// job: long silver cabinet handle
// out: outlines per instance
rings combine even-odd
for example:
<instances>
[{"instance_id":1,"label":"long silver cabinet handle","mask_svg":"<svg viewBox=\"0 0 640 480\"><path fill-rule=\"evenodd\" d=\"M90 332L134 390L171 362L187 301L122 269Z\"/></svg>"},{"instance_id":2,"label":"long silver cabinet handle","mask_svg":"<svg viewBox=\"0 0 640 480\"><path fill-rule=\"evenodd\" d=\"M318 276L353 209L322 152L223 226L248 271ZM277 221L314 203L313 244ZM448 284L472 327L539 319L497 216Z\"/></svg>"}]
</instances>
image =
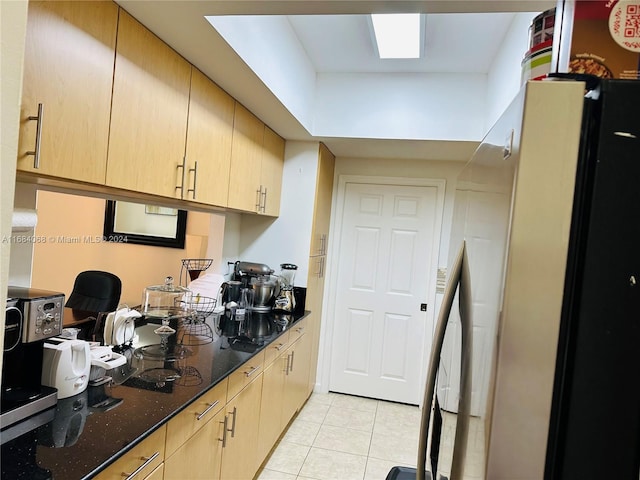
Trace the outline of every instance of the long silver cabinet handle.
<instances>
[{"instance_id":1,"label":"long silver cabinet handle","mask_svg":"<svg viewBox=\"0 0 640 480\"><path fill-rule=\"evenodd\" d=\"M293 372L294 364L294 357L295 351L293 351L292 350L291 355L290 372Z\"/></svg>"},{"instance_id":2,"label":"long silver cabinet handle","mask_svg":"<svg viewBox=\"0 0 640 480\"><path fill-rule=\"evenodd\" d=\"M262 188L262 184L258 190L256 190L256 203L255 205L257 214L258 213L260 213L261 209Z\"/></svg>"},{"instance_id":3,"label":"long silver cabinet handle","mask_svg":"<svg viewBox=\"0 0 640 480\"><path fill-rule=\"evenodd\" d=\"M196 199L196 191L197 175L197 171L198 163L197 162L198 161L194 162L194 168L190 168L189 171L190 173L193 172L193 187L192 189L188 189L187 192L192 192L192 199Z\"/></svg>"},{"instance_id":4,"label":"long silver cabinet handle","mask_svg":"<svg viewBox=\"0 0 640 480\"><path fill-rule=\"evenodd\" d=\"M226 447L227 438L228 424L228 418L225 414L224 420L225 421L219 422L223 424L223 433L222 438L218 440L222 442L222 448Z\"/></svg>"},{"instance_id":5,"label":"long silver cabinet handle","mask_svg":"<svg viewBox=\"0 0 640 480\"><path fill-rule=\"evenodd\" d=\"M35 146L33 151L26 152L26 155L34 155L34 168L37 169L40 167L40 162L41 140L42 133L43 115L44 108L42 103L39 103L37 116L29 116L27 120L36 121L36 133Z\"/></svg>"},{"instance_id":6,"label":"long silver cabinet handle","mask_svg":"<svg viewBox=\"0 0 640 480\"><path fill-rule=\"evenodd\" d=\"M245 372L244 372L246 377L249 377L253 375L259 368L258 366L254 366L256 367L252 367L249 371Z\"/></svg>"},{"instance_id":7,"label":"long silver cabinet handle","mask_svg":"<svg viewBox=\"0 0 640 480\"><path fill-rule=\"evenodd\" d=\"M285 375L289 375L290 370L290 366L291 354L288 354L285 368Z\"/></svg>"},{"instance_id":8,"label":"long silver cabinet handle","mask_svg":"<svg viewBox=\"0 0 640 480\"><path fill-rule=\"evenodd\" d=\"M235 434L236 421L237 413L237 407L234 407L232 412L229 412L233 417L231 429L229 429L227 430L231 432L231 437L234 438Z\"/></svg>"},{"instance_id":9,"label":"long silver cabinet handle","mask_svg":"<svg viewBox=\"0 0 640 480\"><path fill-rule=\"evenodd\" d=\"M175 187L176 190L180 190L181 194L180 193L180 198L184 197L183 196L184 190L184 179L185 171L186 157L183 157L182 163L177 165L176 169L182 169L181 184L181 185Z\"/></svg>"},{"instance_id":10,"label":"long silver cabinet handle","mask_svg":"<svg viewBox=\"0 0 640 480\"><path fill-rule=\"evenodd\" d=\"M205 416L214 408L219 404L219 400L216 400L215 402L211 404L201 413L196 417L196 420L200 420Z\"/></svg>"},{"instance_id":11,"label":"long silver cabinet handle","mask_svg":"<svg viewBox=\"0 0 640 480\"><path fill-rule=\"evenodd\" d=\"M143 464L142 464L133 472L129 474L130 473L123 473L122 476L127 478L125 479L128 480L132 479L151 463L160 455L160 452L155 452L152 456L147 458L143 457L140 459L145 460Z\"/></svg>"},{"instance_id":12,"label":"long silver cabinet handle","mask_svg":"<svg viewBox=\"0 0 640 480\"><path fill-rule=\"evenodd\" d=\"M263 196L262 200L261 213L265 213L267 196L267 188L265 185L264 190L264 191L262 195Z\"/></svg>"}]
</instances>

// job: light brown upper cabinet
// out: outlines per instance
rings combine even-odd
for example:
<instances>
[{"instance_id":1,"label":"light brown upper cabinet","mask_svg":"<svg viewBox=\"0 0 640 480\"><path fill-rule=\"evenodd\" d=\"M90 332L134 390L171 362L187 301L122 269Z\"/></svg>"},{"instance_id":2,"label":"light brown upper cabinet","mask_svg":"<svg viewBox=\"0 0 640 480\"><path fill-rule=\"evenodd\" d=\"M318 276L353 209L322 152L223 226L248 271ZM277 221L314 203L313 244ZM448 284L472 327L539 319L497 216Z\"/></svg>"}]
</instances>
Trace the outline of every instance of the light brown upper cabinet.
<instances>
[{"instance_id":1,"label":"light brown upper cabinet","mask_svg":"<svg viewBox=\"0 0 640 480\"><path fill-rule=\"evenodd\" d=\"M280 207L284 158L285 141L265 124L264 130L263 151L261 170L261 196L260 213L270 216L278 216Z\"/></svg>"},{"instance_id":2,"label":"light brown upper cabinet","mask_svg":"<svg viewBox=\"0 0 640 480\"><path fill-rule=\"evenodd\" d=\"M285 141L242 105L236 102L231 159L231 166L228 201L228 207L248 212L252 212L272 216L278 216L279 212L281 192Z\"/></svg>"},{"instance_id":3,"label":"light brown upper cabinet","mask_svg":"<svg viewBox=\"0 0 640 480\"><path fill-rule=\"evenodd\" d=\"M264 133L264 123L243 106L236 102L233 130L233 137L231 155L231 163L228 200L228 207L245 211L257 212L260 204L260 188L262 153L262 149Z\"/></svg>"},{"instance_id":4,"label":"light brown upper cabinet","mask_svg":"<svg viewBox=\"0 0 640 480\"><path fill-rule=\"evenodd\" d=\"M89 9L86 2L63 1L57 2L30 1L28 11L20 134L17 166L18 170L100 184L104 184L107 152L111 95L118 12L117 4L106 1L91 2Z\"/></svg>"},{"instance_id":5,"label":"light brown upper cabinet","mask_svg":"<svg viewBox=\"0 0 640 480\"><path fill-rule=\"evenodd\" d=\"M107 185L124 189L169 197L182 198L182 189L186 190L184 158L191 71L191 65L157 37L127 13L120 9L114 78L111 124L106 181Z\"/></svg>"},{"instance_id":6,"label":"light brown upper cabinet","mask_svg":"<svg viewBox=\"0 0 640 480\"><path fill-rule=\"evenodd\" d=\"M227 205L231 156L235 100L194 67L192 69L186 149L186 187L182 198L208 204L223 207Z\"/></svg>"}]
</instances>

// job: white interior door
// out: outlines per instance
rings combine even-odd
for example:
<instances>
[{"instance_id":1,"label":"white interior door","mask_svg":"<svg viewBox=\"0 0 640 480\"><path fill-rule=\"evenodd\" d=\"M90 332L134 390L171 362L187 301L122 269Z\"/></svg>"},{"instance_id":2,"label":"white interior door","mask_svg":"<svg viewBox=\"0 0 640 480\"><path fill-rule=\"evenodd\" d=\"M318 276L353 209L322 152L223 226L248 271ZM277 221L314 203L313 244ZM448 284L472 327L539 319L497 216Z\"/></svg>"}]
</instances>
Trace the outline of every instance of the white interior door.
<instances>
[{"instance_id":1,"label":"white interior door","mask_svg":"<svg viewBox=\"0 0 640 480\"><path fill-rule=\"evenodd\" d=\"M410 186L346 183L344 193L344 206L339 232L339 250L335 284L336 288L329 387L333 391L418 405L422 396L425 350L425 342L429 345L432 333L433 312L421 311L421 304L427 303L431 291L435 289L434 249L438 248L440 229L438 207L438 188L434 186Z\"/></svg>"}]
</instances>

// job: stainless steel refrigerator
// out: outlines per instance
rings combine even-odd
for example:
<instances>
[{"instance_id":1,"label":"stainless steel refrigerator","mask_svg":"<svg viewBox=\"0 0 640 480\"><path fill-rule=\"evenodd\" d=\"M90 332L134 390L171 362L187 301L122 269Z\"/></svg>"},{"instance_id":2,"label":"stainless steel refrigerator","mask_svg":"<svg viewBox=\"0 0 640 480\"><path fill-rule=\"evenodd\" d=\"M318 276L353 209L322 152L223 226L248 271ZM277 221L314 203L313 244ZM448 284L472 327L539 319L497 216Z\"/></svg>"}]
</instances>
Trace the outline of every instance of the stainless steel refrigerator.
<instances>
[{"instance_id":1,"label":"stainless steel refrigerator","mask_svg":"<svg viewBox=\"0 0 640 480\"><path fill-rule=\"evenodd\" d=\"M528 82L492 129L457 179L447 287L436 330L425 394L418 471L434 478L503 480L538 479L639 479L640 466L640 81L589 79L588 83L563 79ZM387 478L415 478L412 470L395 468Z\"/></svg>"}]
</instances>

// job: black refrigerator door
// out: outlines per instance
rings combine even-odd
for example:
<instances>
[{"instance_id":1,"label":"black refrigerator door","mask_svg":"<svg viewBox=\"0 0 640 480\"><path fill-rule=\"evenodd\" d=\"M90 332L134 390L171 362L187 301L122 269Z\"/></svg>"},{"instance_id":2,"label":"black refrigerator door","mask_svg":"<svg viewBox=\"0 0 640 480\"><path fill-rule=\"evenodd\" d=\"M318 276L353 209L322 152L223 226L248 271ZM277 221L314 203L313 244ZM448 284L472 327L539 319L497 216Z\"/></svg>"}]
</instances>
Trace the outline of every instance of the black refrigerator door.
<instances>
[{"instance_id":1,"label":"black refrigerator door","mask_svg":"<svg viewBox=\"0 0 640 480\"><path fill-rule=\"evenodd\" d=\"M575 192L581 203L574 206L574 220L560 343L545 475L545 479L638 479L640 466L640 117L640 81L611 80L602 82L599 102L586 102L590 116L585 124L581 163L581 187Z\"/></svg>"}]
</instances>

